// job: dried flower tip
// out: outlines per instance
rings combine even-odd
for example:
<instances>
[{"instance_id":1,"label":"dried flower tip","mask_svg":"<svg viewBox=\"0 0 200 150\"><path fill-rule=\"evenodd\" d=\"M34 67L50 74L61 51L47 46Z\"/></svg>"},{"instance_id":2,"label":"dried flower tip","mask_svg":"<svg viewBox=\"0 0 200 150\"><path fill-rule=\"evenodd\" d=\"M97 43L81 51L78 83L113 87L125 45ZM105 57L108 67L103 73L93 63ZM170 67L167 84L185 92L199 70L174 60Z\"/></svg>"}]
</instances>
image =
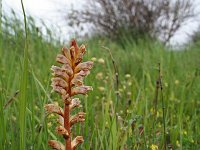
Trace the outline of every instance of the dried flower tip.
<instances>
[{"instance_id":1,"label":"dried flower tip","mask_svg":"<svg viewBox=\"0 0 200 150\"><path fill-rule=\"evenodd\" d=\"M65 150L65 146L63 144L58 141L54 140L50 140L49 139L48 144L52 149L59 150Z\"/></svg>"},{"instance_id":2,"label":"dried flower tip","mask_svg":"<svg viewBox=\"0 0 200 150\"><path fill-rule=\"evenodd\" d=\"M71 55L69 49L68 49L65 47L63 47L62 50L63 55L69 60L71 61Z\"/></svg>"},{"instance_id":3,"label":"dried flower tip","mask_svg":"<svg viewBox=\"0 0 200 150\"><path fill-rule=\"evenodd\" d=\"M63 136L66 140L69 136L69 134L67 130L62 126L57 126L56 129L57 134L62 135L63 135Z\"/></svg>"},{"instance_id":4,"label":"dried flower tip","mask_svg":"<svg viewBox=\"0 0 200 150\"><path fill-rule=\"evenodd\" d=\"M90 70L93 66L93 62L91 61L86 61L88 62L84 62L77 65L75 69L75 73L76 73L82 70Z\"/></svg>"},{"instance_id":5,"label":"dried flower tip","mask_svg":"<svg viewBox=\"0 0 200 150\"><path fill-rule=\"evenodd\" d=\"M86 50L85 45L82 44L77 50L76 53L76 57L80 54L84 54Z\"/></svg>"},{"instance_id":6,"label":"dried flower tip","mask_svg":"<svg viewBox=\"0 0 200 150\"><path fill-rule=\"evenodd\" d=\"M62 126L64 126L64 118L61 116L59 116L57 120L57 123L61 125Z\"/></svg>"},{"instance_id":7,"label":"dried flower tip","mask_svg":"<svg viewBox=\"0 0 200 150\"><path fill-rule=\"evenodd\" d=\"M78 145L84 142L84 140L82 136L78 136L71 142L72 150L75 150Z\"/></svg>"},{"instance_id":8,"label":"dried flower tip","mask_svg":"<svg viewBox=\"0 0 200 150\"><path fill-rule=\"evenodd\" d=\"M85 121L85 117L86 113L82 112L79 112L79 113L75 115L70 118L70 126L72 126L76 123L80 122L84 122Z\"/></svg>"},{"instance_id":9,"label":"dried flower tip","mask_svg":"<svg viewBox=\"0 0 200 150\"><path fill-rule=\"evenodd\" d=\"M81 45L81 47L77 50L76 55L75 65L77 65L82 61L83 57L83 56L86 51L85 45Z\"/></svg>"},{"instance_id":10,"label":"dried flower tip","mask_svg":"<svg viewBox=\"0 0 200 150\"><path fill-rule=\"evenodd\" d=\"M79 107L80 106L80 102L79 98L76 98L72 99L71 103L69 107L70 107L70 111L71 110L76 107Z\"/></svg>"},{"instance_id":11,"label":"dried flower tip","mask_svg":"<svg viewBox=\"0 0 200 150\"><path fill-rule=\"evenodd\" d=\"M48 113L55 113L59 115L64 116L64 113L62 108L54 104L47 104L44 106L45 108Z\"/></svg>"},{"instance_id":12,"label":"dried flower tip","mask_svg":"<svg viewBox=\"0 0 200 150\"><path fill-rule=\"evenodd\" d=\"M51 79L52 83L52 85L58 86L62 87L66 89L68 88L68 84L64 79L57 77L55 77Z\"/></svg>"},{"instance_id":13,"label":"dried flower tip","mask_svg":"<svg viewBox=\"0 0 200 150\"><path fill-rule=\"evenodd\" d=\"M71 95L73 96L79 94L83 94L83 95L87 94L88 90L89 91L94 89L90 86L78 86L80 87L76 87L72 89L72 91Z\"/></svg>"},{"instance_id":14,"label":"dried flower tip","mask_svg":"<svg viewBox=\"0 0 200 150\"><path fill-rule=\"evenodd\" d=\"M86 46L82 44L79 49L81 54L82 52L84 54L86 51Z\"/></svg>"},{"instance_id":15,"label":"dried flower tip","mask_svg":"<svg viewBox=\"0 0 200 150\"><path fill-rule=\"evenodd\" d=\"M56 61L59 63L63 64L67 64L71 65L71 61L64 56L65 55L59 54L58 54L56 58Z\"/></svg>"},{"instance_id":16,"label":"dried flower tip","mask_svg":"<svg viewBox=\"0 0 200 150\"><path fill-rule=\"evenodd\" d=\"M79 49L78 46L78 45L75 39L74 38L71 42L70 46L73 47L74 47L75 53L77 54Z\"/></svg>"},{"instance_id":17,"label":"dried flower tip","mask_svg":"<svg viewBox=\"0 0 200 150\"><path fill-rule=\"evenodd\" d=\"M76 47L72 46L70 48L71 59L74 60L75 56L75 48Z\"/></svg>"}]
</instances>

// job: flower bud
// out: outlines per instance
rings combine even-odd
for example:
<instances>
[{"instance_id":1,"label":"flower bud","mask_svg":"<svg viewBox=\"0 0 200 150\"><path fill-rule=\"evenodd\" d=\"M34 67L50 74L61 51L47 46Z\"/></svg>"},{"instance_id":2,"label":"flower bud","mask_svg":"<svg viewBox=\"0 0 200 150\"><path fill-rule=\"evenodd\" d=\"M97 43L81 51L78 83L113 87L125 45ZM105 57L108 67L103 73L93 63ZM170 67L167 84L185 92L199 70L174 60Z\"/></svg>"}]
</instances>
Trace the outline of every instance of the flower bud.
<instances>
[{"instance_id":1,"label":"flower bud","mask_svg":"<svg viewBox=\"0 0 200 150\"><path fill-rule=\"evenodd\" d=\"M84 142L82 141L84 141L82 136L77 136L71 143L72 147L72 150L76 150L74 149L80 144Z\"/></svg>"},{"instance_id":2,"label":"flower bud","mask_svg":"<svg viewBox=\"0 0 200 150\"><path fill-rule=\"evenodd\" d=\"M67 64L71 65L71 61L64 56L65 55L59 54L58 54L56 58L56 61L59 63L63 64Z\"/></svg>"},{"instance_id":3,"label":"flower bud","mask_svg":"<svg viewBox=\"0 0 200 150\"><path fill-rule=\"evenodd\" d=\"M79 107L80 106L80 102L79 98L76 98L72 99L70 106L70 110L71 110L76 107Z\"/></svg>"},{"instance_id":4,"label":"flower bud","mask_svg":"<svg viewBox=\"0 0 200 150\"><path fill-rule=\"evenodd\" d=\"M65 150L65 146L63 144L58 141L54 140L50 140L49 139L48 144L52 149L59 150Z\"/></svg>"},{"instance_id":5,"label":"flower bud","mask_svg":"<svg viewBox=\"0 0 200 150\"><path fill-rule=\"evenodd\" d=\"M86 61L88 62L84 62L79 64L75 67L75 73L79 72L81 70L90 70L93 66L93 62L91 61Z\"/></svg>"},{"instance_id":6,"label":"flower bud","mask_svg":"<svg viewBox=\"0 0 200 150\"><path fill-rule=\"evenodd\" d=\"M79 112L79 113L75 115L70 118L70 126L72 126L76 123L80 122L84 122L85 121L85 117L86 113L82 112Z\"/></svg>"},{"instance_id":7,"label":"flower bud","mask_svg":"<svg viewBox=\"0 0 200 150\"><path fill-rule=\"evenodd\" d=\"M69 134L67 130L62 126L57 126L56 129L56 133L60 135L64 135L63 136L65 139L69 137Z\"/></svg>"},{"instance_id":8,"label":"flower bud","mask_svg":"<svg viewBox=\"0 0 200 150\"><path fill-rule=\"evenodd\" d=\"M55 113L59 115L64 116L64 113L62 108L54 104L47 104L44 106L46 111L49 113Z\"/></svg>"},{"instance_id":9,"label":"flower bud","mask_svg":"<svg viewBox=\"0 0 200 150\"><path fill-rule=\"evenodd\" d=\"M93 90L91 86L78 86L80 87L76 87L72 89L71 95L73 96L79 94L83 94L83 95L87 94L88 91Z\"/></svg>"},{"instance_id":10,"label":"flower bud","mask_svg":"<svg viewBox=\"0 0 200 150\"><path fill-rule=\"evenodd\" d=\"M58 116L57 123L61 125L62 126L64 126L64 118L62 116Z\"/></svg>"}]
</instances>

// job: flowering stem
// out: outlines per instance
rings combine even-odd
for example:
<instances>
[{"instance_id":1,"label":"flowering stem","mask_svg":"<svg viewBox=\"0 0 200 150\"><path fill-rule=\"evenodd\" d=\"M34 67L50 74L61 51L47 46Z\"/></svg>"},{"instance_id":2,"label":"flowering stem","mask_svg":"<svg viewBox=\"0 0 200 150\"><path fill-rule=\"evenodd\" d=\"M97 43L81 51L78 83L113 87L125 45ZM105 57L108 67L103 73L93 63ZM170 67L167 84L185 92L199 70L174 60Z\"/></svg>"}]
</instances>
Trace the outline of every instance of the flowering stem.
<instances>
[{"instance_id":1,"label":"flowering stem","mask_svg":"<svg viewBox=\"0 0 200 150\"><path fill-rule=\"evenodd\" d=\"M163 93L162 78L161 72L160 63L158 64L159 66L158 70L159 68L158 72L159 70L159 81L161 93L162 108L163 122L163 136L164 150L168 149L167 148L166 145L167 147L166 138L166 131L165 116L165 107Z\"/></svg>"},{"instance_id":2,"label":"flowering stem","mask_svg":"<svg viewBox=\"0 0 200 150\"><path fill-rule=\"evenodd\" d=\"M66 150L71 150L71 145L70 130L70 117L69 108L69 104L65 103L64 110L64 126L65 128L68 132L69 136L66 140Z\"/></svg>"},{"instance_id":3,"label":"flowering stem","mask_svg":"<svg viewBox=\"0 0 200 150\"><path fill-rule=\"evenodd\" d=\"M65 99L64 110L64 127L68 132L69 135L65 142L66 146L65 147L66 150L71 150L71 138L70 134L71 136L70 125L70 111L69 106L70 102L69 104L71 97L71 85L69 84L68 94L69 94L69 97L66 101ZM73 77L71 78L69 78L69 82L70 83ZM74 72L73 66L72 68L73 72Z\"/></svg>"},{"instance_id":4,"label":"flowering stem","mask_svg":"<svg viewBox=\"0 0 200 150\"><path fill-rule=\"evenodd\" d=\"M54 91L60 94L64 103L64 111L61 107L54 104L45 104L45 108L48 113L55 113L59 115L59 119L58 120L59 126L56 127L56 132L64 137L65 141L65 145L60 142L56 140L48 140L48 144L52 149L61 150L75 150L78 145L84 142L83 136L77 136L72 140L70 128L75 124L85 121L85 112L78 112L75 116L70 115L70 111L74 108L80 106L80 102L79 98L71 98L75 95L81 94L85 95L88 91L92 90L92 86L85 86L83 82L84 77L88 75L93 65L93 62L89 61L81 63L84 54L86 50L85 46L78 47L78 46L75 40L72 40L70 49L64 48L62 50L62 54L58 54L56 60L57 62L62 64L61 68L57 66L52 66L51 70L53 71L52 86Z\"/></svg>"}]
</instances>

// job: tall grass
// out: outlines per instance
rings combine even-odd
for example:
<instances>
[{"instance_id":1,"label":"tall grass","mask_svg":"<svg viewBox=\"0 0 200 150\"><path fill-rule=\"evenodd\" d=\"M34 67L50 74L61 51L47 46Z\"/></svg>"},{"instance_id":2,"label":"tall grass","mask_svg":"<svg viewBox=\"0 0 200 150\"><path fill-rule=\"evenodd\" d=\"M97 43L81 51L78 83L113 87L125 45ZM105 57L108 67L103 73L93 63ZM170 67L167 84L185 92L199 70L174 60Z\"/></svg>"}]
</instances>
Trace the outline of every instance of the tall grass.
<instances>
[{"instance_id":1,"label":"tall grass","mask_svg":"<svg viewBox=\"0 0 200 150\"><path fill-rule=\"evenodd\" d=\"M26 137L26 111L27 97L28 91L27 93L28 71L28 33L25 9L24 10L23 0L21 0L21 6L23 11L24 23L25 34L24 45L24 49L23 64L22 73L20 84L20 89L19 106L19 118L20 136L20 149L26 149L25 143Z\"/></svg>"},{"instance_id":2,"label":"tall grass","mask_svg":"<svg viewBox=\"0 0 200 150\"><path fill-rule=\"evenodd\" d=\"M89 97L80 97L82 100L82 108L86 115L86 120L83 126L79 126L75 127L74 134L79 134L84 136L85 143L81 145L80 149L94 149L98 150L119 149L151 149L151 145L157 145L160 150L163 146L162 101L158 95L157 107L157 111L154 110L154 101L156 86L156 82L158 74L157 65L160 61L161 65L163 84L163 93L165 106L166 138L167 146L172 146L176 149L200 149L200 130L199 126L200 122L200 83L199 59L200 53L198 46L188 47L181 51L173 51L165 47L157 41L139 40L136 42L130 40L126 40L125 46L121 47L118 43L112 42L108 39L94 38L84 42L87 46L88 52L85 59L92 59L95 64L91 74L86 80L86 84L92 86L94 90ZM52 102L52 100L61 102L59 98L56 94L51 93L50 83L51 73L49 69L54 62L56 55L64 45L55 39L50 31L46 36L42 35L35 25L34 20L27 16L28 21L27 29L29 33L29 60L25 60L29 68L23 66L24 54L23 50L24 46L25 32L23 24L14 14L10 18L3 16L2 37L0 51L0 133L0 149L10 149L19 150L21 142L21 149L48 149L47 144L48 139L57 139L54 134L55 124L48 124L49 120L54 119L54 115L47 118L43 108L44 104ZM115 81L115 73L110 55L102 46L109 48L115 61L119 74L119 84L118 91L116 91ZM8 102L11 97L14 100L4 109L4 105ZM118 107L116 107L116 93L119 93L118 102ZM13 96L20 88L20 96ZM25 90L25 79L27 78L27 87ZM21 72L25 68L26 74Z\"/></svg>"},{"instance_id":3,"label":"tall grass","mask_svg":"<svg viewBox=\"0 0 200 150\"><path fill-rule=\"evenodd\" d=\"M3 96L4 95L0 94L0 117L1 115L0 120L0 134L1 132L0 139L1 143L0 144L0 149L4 149L4 147L6 140L6 134L4 114L3 107L3 103L2 98L3 100ZM2 39L2 1L0 1L0 39ZM0 75L0 93L3 93L3 89L1 88L2 86L2 79ZM0 49L2 49L2 40L0 40ZM0 52L0 56L2 56L1 51ZM0 67L1 65L1 60L0 62Z\"/></svg>"}]
</instances>

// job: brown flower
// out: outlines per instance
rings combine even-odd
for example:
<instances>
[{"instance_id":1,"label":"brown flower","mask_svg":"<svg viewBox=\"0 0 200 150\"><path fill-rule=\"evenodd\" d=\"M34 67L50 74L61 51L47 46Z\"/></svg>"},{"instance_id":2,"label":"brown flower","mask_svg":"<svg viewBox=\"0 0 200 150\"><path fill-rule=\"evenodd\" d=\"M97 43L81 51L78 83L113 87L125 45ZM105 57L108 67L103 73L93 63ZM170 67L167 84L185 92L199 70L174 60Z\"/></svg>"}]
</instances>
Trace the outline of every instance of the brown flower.
<instances>
[{"instance_id":1,"label":"brown flower","mask_svg":"<svg viewBox=\"0 0 200 150\"><path fill-rule=\"evenodd\" d=\"M90 72L90 70L93 66L93 61L81 62L86 51L86 47L84 45L78 46L75 40L71 40L71 44L69 49L65 48L67 47L62 48L62 53L57 55L56 60L62 66L52 66L51 69L53 72L52 74L53 76L51 80L52 82L51 86L53 87L53 91L57 92L61 97L64 103L64 110L60 107L54 104L49 104L45 105L45 108L48 113L55 113L59 115L59 117L57 121L59 125L56 129L57 134L62 135L65 139L65 147L60 142L53 140L49 140L49 144L53 149L62 150L74 150L78 145L84 141L82 136L77 136L71 143L71 126L77 123L85 121L85 112L80 112L71 117L70 112L75 108L80 106L80 99L72 97L79 94L87 95L88 91L92 90L92 87L84 85L84 79Z\"/></svg>"}]
</instances>

